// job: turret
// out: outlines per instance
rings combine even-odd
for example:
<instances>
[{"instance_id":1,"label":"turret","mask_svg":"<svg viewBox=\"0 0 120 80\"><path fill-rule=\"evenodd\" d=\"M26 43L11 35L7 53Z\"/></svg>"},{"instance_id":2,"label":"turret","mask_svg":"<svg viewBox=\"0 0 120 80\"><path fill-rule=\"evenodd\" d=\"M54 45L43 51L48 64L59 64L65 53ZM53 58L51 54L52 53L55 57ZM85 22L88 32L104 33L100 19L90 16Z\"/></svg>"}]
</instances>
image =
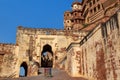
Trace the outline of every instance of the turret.
<instances>
[{"instance_id":1,"label":"turret","mask_svg":"<svg viewBox=\"0 0 120 80\"><path fill-rule=\"evenodd\" d=\"M71 30L72 24L72 20L71 22L72 16L70 11L66 11L64 14L64 29L67 30Z\"/></svg>"},{"instance_id":2,"label":"turret","mask_svg":"<svg viewBox=\"0 0 120 80\"><path fill-rule=\"evenodd\" d=\"M78 30L82 28L83 27L82 24L84 23L84 19L81 14L82 14L82 6L81 2L77 1L75 1L74 3L73 1L72 8L72 13L71 11L73 18L72 16L73 28L74 30Z\"/></svg>"},{"instance_id":3,"label":"turret","mask_svg":"<svg viewBox=\"0 0 120 80\"><path fill-rule=\"evenodd\" d=\"M78 30L82 28L83 26L82 25L84 22L84 18L81 16L82 12L82 6L81 2L77 1L73 2L71 6L72 6L72 11L66 11L64 14L64 29L67 30Z\"/></svg>"},{"instance_id":4,"label":"turret","mask_svg":"<svg viewBox=\"0 0 120 80\"><path fill-rule=\"evenodd\" d=\"M82 11L82 4L80 2L76 1L74 3L73 1L72 7L72 11L78 10L77 11L79 10Z\"/></svg>"}]
</instances>

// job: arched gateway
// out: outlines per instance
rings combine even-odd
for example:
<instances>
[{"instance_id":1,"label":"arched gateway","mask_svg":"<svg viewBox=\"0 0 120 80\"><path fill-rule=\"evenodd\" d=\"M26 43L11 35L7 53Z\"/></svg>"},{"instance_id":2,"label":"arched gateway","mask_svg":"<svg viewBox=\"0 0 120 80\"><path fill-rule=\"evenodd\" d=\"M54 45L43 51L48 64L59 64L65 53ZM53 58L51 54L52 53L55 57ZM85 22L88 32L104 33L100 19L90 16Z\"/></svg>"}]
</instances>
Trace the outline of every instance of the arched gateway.
<instances>
[{"instance_id":1,"label":"arched gateway","mask_svg":"<svg viewBox=\"0 0 120 80\"><path fill-rule=\"evenodd\" d=\"M46 55L44 54L48 52L53 56L53 54L52 47L48 44L47 44L43 46L43 49L41 55L42 56L41 59L41 67L50 67L48 64L50 63L51 67L52 67L53 63L53 59L51 62L47 61L46 63L45 59L42 58Z\"/></svg>"},{"instance_id":2,"label":"arched gateway","mask_svg":"<svg viewBox=\"0 0 120 80\"><path fill-rule=\"evenodd\" d=\"M20 66L20 70L19 77L23 77L27 76L28 66L26 62L23 62Z\"/></svg>"}]
</instances>

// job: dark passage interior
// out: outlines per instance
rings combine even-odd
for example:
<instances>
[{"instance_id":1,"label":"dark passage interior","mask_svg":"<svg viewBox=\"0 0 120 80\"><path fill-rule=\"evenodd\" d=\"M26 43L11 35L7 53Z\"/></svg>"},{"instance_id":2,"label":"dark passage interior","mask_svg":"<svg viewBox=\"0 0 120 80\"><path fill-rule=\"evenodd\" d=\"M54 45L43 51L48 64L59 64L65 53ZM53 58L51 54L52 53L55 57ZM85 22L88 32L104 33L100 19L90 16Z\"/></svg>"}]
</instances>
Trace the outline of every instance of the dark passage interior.
<instances>
[{"instance_id":1,"label":"dark passage interior","mask_svg":"<svg viewBox=\"0 0 120 80\"><path fill-rule=\"evenodd\" d=\"M52 48L49 44L47 44L43 46L43 49L41 55L42 57L44 55L44 53L49 52L52 54L53 57L53 53ZM42 58L41 56L41 67L47 67L46 64L48 64L48 60L46 63L46 61L42 59ZM54 61L51 61L51 65L53 62Z\"/></svg>"},{"instance_id":2,"label":"dark passage interior","mask_svg":"<svg viewBox=\"0 0 120 80\"><path fill-rule=\"evenodd\" d=\"M28 67L26 63L27 62L23 62L20 67L20 70L19 77L26 77L27 75Z\"/></svg>"}]
</instances>

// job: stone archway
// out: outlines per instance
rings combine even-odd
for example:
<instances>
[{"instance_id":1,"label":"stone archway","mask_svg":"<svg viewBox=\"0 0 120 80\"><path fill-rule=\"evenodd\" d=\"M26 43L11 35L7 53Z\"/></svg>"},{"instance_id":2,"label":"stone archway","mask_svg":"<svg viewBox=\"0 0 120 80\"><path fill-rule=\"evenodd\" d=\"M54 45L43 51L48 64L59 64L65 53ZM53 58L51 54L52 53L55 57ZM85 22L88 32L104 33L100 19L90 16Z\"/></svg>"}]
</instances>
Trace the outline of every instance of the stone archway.
<instances>
[{"instance_id":1,"label":"stone archway","mask_svg":"<svg viewBox=\"0 0 120 80\"><path fill-rule=\"evenodd\" d=\"M42 49L41 55L42 57L46 51L47 52L51 53L52 57L53 55L52 47L48 44L47 44L43 46L43 51ZM41 67L48 67L44 65L46 64L43 60L41 56L41 58ZM52 63L53 65L53 61L52 59Z\"/></svg>"},{"instance_id":2,"label":"stone archway","mask_svg":"<svg viewBox=\"0 0 120 80\"><path fill-rule=\"evenodd\" d=\"M26 77L27 75L28 70L28 66L26 62L23 62L20 66L20 70L19 77Z\"/></svg>"}]
</instances>

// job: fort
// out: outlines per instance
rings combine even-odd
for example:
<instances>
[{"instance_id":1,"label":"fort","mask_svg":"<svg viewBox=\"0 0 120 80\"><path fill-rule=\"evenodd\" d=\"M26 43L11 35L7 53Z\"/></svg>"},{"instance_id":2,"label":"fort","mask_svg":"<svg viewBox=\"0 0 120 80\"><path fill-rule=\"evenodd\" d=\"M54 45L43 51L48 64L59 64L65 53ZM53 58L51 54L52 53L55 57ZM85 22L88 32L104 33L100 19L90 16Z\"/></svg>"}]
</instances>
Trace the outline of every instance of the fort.
<instances>
[{"instance_id":1,"label":"fort","mask_svg":"<svg viewBox=\"0 0 120 80\"><path fill-rule=\"evenodd\" d=\"M28 28L22 26L18 26L16 36L16 43L14 44L0 43L0 77L8 77L13 78L20 77L20 67L24 67L25 71L25 76L34 76L38 75L38 70L41 66L41 53L43 49L46 45L51 47L53 52L53 68L64 69L70 76L75 77L85 77L91 80L119 80L120 78L120 25L120 0L82 0L82 2L76 1L72 3L72 9L73 10L64 12L64 30L52 29Z\"/></svg>"}]
</instances>

